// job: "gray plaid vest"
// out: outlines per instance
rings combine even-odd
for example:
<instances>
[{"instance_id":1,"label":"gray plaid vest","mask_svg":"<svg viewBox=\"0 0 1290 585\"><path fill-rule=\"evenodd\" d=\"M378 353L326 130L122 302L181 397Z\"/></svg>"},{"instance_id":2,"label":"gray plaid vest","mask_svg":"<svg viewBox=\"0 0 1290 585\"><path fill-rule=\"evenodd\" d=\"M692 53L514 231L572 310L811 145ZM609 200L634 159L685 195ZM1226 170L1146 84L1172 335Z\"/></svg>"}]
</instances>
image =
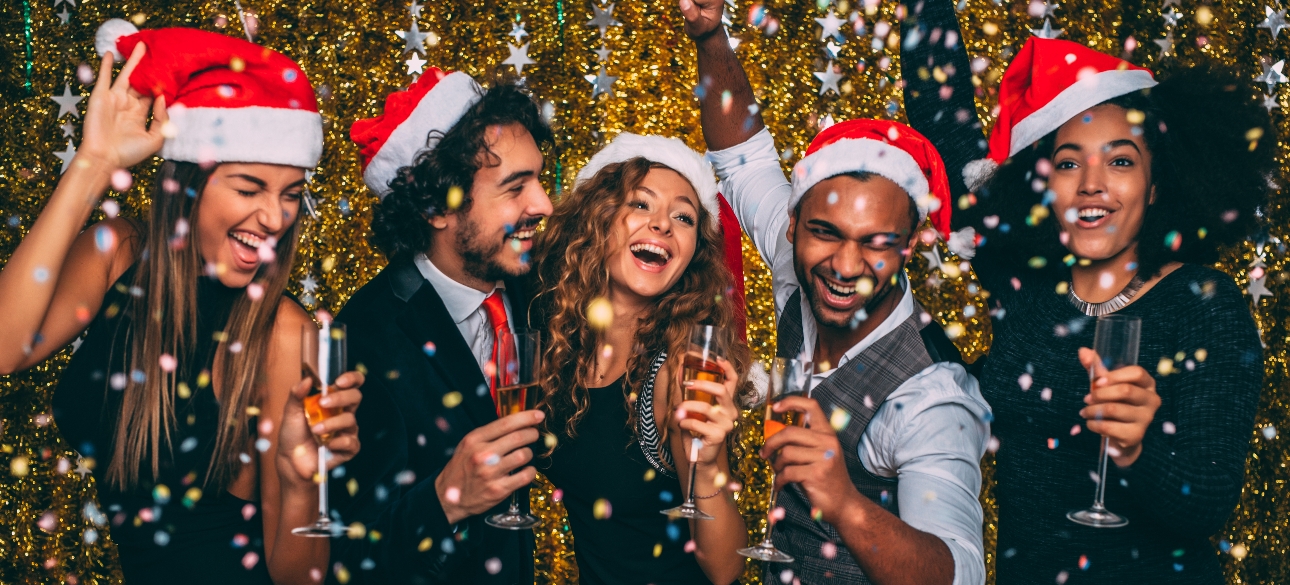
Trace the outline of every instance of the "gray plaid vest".
<instances>
[{"instance_id":1,"label":"gray plaid vest","mask_svg":"<svg viewBox=\"0 0 1290 585\"><path fill-rule=\"evenodd\" d=\"M859 492L897 516L896 480L876 476L865 469L858 452L861 439L872 417L890 394L908 379L937 361L958 361L957 350L947 356L948 340L937 325L923 325L922 308L915 303L915 312L895 329L836 370L822 383L812 389L812 395L827 415L838 407L850 414L850 422L838 435L849 476ZM773 536L775 546L793 557L795 562L787 564L766 563L765 583L779 583L779 573L788 567L803 585L835 583L865 584L869 582L833 527L811 518L811 507L804 492L796 485L789 485L780 494L777 503L785 509L785 518L775 525ZM789 298L779 322L777 352L778 357L795 358L799 356L804 343L801 319L801 288ZM830 559L824 557L820 549L826 541L836 544L836 554ZM937 334L946 342L936 343Z\"/></svg>"}]
</instances>

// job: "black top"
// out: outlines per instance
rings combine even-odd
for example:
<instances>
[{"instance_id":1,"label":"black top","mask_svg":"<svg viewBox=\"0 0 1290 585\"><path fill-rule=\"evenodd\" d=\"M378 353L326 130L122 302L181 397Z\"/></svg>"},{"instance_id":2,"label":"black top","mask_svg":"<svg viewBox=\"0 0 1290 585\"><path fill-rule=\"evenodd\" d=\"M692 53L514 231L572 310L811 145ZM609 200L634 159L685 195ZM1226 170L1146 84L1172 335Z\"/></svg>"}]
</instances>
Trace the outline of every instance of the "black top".
<instances>
[{"instance_id":1,"label":"black top","mask_svg":"<svg viewBox=\"0 0 1290 585\"><path fill-rule=\"evenodd\" d=\"M140 463L139 486L125 492L115 489L105 478L111 459L126 377L131 375L128 357L131 346L130 324L133 318L130 285L137 267L129 268L106 294L102 307L60 379L53 398L54 418L65 440L83 456L96 459L94 470L101 508L118 551L126 583L270 583L263 550L262 522L258 505L217 490L207 490L204 483L213 452L219 419L219 406L211 384L199 385L200 373L210 370L216 345L212 334L223 329L233 304L243 290L226 288L215 279L198 277L196 350L191 357L178 359L176 379L188 382L190 396L176 396L172 449L164 449L158 477L153 479L149 458ZM151 368L149 374L159 374L159 368Z\"/></svg>"},{"instance_id":2,"label":"black top","mask_svg":"<svg viewBox=\"0 0 1290 585\"><path fill-rule=\"evenodd\" d=\"M1128 527L1096 530L1066 520L1066 512L1091 505L1101 437L1086 430L1078 413L1091 384L1077 357L1078 347L1092 347L1095 320L1077 311L1056 288L1054 271L1042 273L1015 261L1027 252L1010 239L1005 222L985 221L979 205L955 216L957 225L973 225L986 239L972 262L993 304L993 345L979 375L983 394L994 410L993 431L1001 443L996 456L996 495L999 508L997 578L999 585L1050 583L1065 571L1069 583L1223 583L1219 560L1208 538L1220 531L1238 502L1263 374L1261 343L1245 297L1228 275L1202 266L1184 265L1118 313L1142 318L1139 364L1154 376L1162 403L1145 435L1141 457L1128 469L1109 464L1106 508L1130 519ZM959 29L951 0L924 2L904 24L903 39L919 35L924 41L902 49L902 76L906 81L905 106L911 124L927 136L944 156L955 200L966 192L960 173L967 161L984 157L986 145L975 112L970 69L963 45L944 42ZM946 92L934 76L917 73L939 67L949 75Z\"/></svg>"},{"instance_id":3,"label":"black top","mask_svg":"<svg viewBox=\"0 0 1290 585\"><path fill-rule=\"evenodd\" d=\"M682 504L685 495L678 480L656 471L646 459L628 423L628 403L623 389L624 377L606 387L589 389L589 408L578 424L576 439L558 435L558 446L549 457L538 460L539 469L561 490L571 528L581 585L617 585L709 583L693 555L683 549L691 537L687 519L671 520L659 511Z\"/></svg>"},{"instance_id":4,"label":"black top","mask_svg":"<svg viewBox=\"0 0 1290 585\"><path fill-rule=\"evenodd\" d=\"M356 412L362 450L330 479L331 506L346 524L357 522L366 527L369 538L332 540L331 561L347 567L350 584L532 585L533 532L496 529L484 523L487 516L507 510L508 497L492 509L450 525L438 499L434 483L467 433L498 418L481 369L438 294L409 259L393 262L354 294L336 319L348 325L350 369L367 368L362 403ZM527 306L522 282L506 281L506 293L513 309ZM513 327L527 326L527 310L512 310ZM529 509L525 490L518 493L521 509ZM336 583L335 571L328 571L328 583Z\"/></svg>"}]
</instances>

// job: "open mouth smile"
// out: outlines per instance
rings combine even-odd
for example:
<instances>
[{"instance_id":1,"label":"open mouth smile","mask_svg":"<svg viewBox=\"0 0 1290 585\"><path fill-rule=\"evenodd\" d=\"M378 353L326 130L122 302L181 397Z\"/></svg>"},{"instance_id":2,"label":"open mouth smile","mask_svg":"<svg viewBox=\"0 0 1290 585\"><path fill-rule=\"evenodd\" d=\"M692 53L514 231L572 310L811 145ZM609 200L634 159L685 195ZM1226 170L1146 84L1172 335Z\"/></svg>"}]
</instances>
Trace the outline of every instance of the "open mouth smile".
<instances>
[{"instance_id":1,"label":"open mouth smile","mask_svg":"<svg viewBox=\"0 0 1290 585\"><path fill-rule=\"evenodd\" d=\"M638 267L649 272L660 272L669 264L672 257L671 251L664 246L648 242L638 242L629 246L629 250L632 254Z\"/></svg>"},{"instance_id":2,"label":"open mouth smile","mask_svg":"<svg viewBox=\"0 0 1290 585\"><path fill-rule=\"evenodd\" d=\"M1106 223L1111 215L1116 212L1110 209L1099 207L1085 207L1077 210L1075 223L1078 227L1087 228L1096 228Z\"/></svg>"}]
</instances>

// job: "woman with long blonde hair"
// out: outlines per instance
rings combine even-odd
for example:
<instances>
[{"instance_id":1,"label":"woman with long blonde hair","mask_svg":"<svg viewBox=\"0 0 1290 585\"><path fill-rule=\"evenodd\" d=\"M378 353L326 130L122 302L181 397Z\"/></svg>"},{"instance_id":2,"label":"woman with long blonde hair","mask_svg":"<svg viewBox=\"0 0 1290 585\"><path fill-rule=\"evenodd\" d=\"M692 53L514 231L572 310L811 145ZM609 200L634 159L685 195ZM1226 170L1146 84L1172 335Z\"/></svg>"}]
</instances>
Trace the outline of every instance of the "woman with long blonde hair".
<instances>
[{"instance_id":1,"label":"woman with long blonde hair","mask_svg":"<svg viewBox=\"0 0 1290 585\"><path fill-rule=\"evenodd\" d=\"M737 331L730 296L732 278L723 261L716 189L710 165L678 139L622 134L596 155L578 175L575 188L556 207L535 249L538 292L534 301L535 323L545 323L543 366L540 375L548 430L557 446L538 465L560 490L568 511L582 583L732 583L743 570L744 560L734 550L746 545L747 532L728 488L731 476L727 443L738 415L736 396L750 391L743 374L751 356ZM684 400L679 371L694 325L714 325L726 347L725 382L685 382L716 397L716 405ZM698 507L714 519L684 521L658 513L681 502L686 487L676 478L689 476L691 435L700 438L695 482Z\"/></svg>"},{"instance_id":2,"label":"woman with long blonde hair","mask_svg":"<svg viewBox=\"0 0 1290 585\"><path fill-rule=\"evenodd\" d=\"M293 537L290 530L313 522L318 511L316 446L322 441L335 454L328 466L343 464L359 450L354 418L363 376L347 372L323 404L338 414L310 427L301 402L313 386L300 375L302 331L313 323L284 292L295 255L305 170L316 165L322 152L321 121L308 79L290 58L242 40L190 29L135 30L125 21L111 20L98 31L104 58L86 111L81 145L33 226L0 273L0 327L11 333L0 340L0 373L8 374L35 366L84 334L54 393L54 417L63 437L94 471L100 502L85 511L116 543L126 583L314 583L327 570L328 540ZM128 169L160 151L162 158L147 224L115 217L81 230L109 183L119 186ZM114 82L113 56L131 55Z\"/></svg>"}]
</instances>

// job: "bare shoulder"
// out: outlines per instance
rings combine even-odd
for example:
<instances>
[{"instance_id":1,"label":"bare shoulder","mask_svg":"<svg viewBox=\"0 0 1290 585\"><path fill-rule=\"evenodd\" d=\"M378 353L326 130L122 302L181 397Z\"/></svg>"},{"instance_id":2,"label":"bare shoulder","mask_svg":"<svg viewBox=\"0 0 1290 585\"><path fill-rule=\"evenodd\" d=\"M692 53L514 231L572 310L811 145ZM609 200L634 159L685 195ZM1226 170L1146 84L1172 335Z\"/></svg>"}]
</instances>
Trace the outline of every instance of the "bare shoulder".
<instances>
[{"instance_id":1,"label":"bare shoulder","mask_svg":"<svg viewBox=\"0 0 1290 585\"><path fill-rule=\"evenodd\" d=\"M69 266L79 270L95 266L102 270L102 275L108 284L114 282L132 265L139 259L143 245L143 231L141 225L132 220L118 217L98 222L90 226L79 235L73 245L67 261Z\"/></svg>"},{"instance_id":2,"label":"bare shoulder","mask_svg":"<svg viewBox=\"0 0 1290 585\"><path fill-rule=\"evenodd\" d=\"M274 343L273 341L274 350L293 350L297 353L300 344L302 328L306 325L313 325L312 320L302 307L292 299L284 295L279 300L278 308L273 329Z\"/></svg>"}]
</instances>

